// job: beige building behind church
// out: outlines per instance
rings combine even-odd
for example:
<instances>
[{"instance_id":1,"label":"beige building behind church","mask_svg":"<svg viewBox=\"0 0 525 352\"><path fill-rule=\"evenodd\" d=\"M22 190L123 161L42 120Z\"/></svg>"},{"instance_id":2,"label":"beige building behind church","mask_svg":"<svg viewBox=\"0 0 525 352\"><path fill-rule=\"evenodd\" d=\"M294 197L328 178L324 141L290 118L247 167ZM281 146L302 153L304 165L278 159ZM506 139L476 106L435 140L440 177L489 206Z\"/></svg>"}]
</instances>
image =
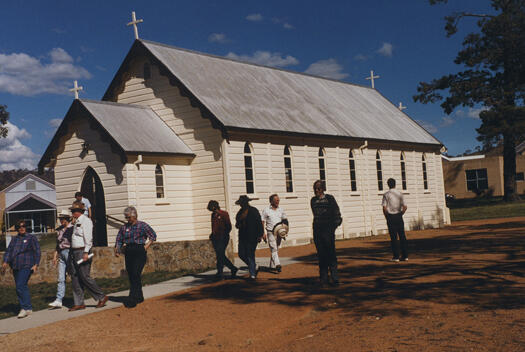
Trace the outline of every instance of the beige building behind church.
<instances>
[{"instance_id":1,"label":"beige building behind church","mask_svg":"<svg viewBox=\"0 0 525 352\"><path fill-rule=\"evenodd\" d=\"M210 232L210 213L205 209L209 199L215 199L229 212L233 222L238 208L233 202L242 194L249 194L254 206L260 209L267 206L269 194L278 193L290 220L291 231L285 245L309 243L312 236L310 199L313 195L312 183L321 177L326 180L327 192L335 196L342 210L343 222L336 235L345 238L385 233L387 229L381 206L382 195L387 189L386 180L393 176L404 193L408 208L405 220L406 228L439 227L447 221L440 151L442 144L373 89L318 77L250 64L193 52L143 40L136 40L101 101L75 100L40 162L39 168L54 167L58 210L70 206L74 193L81 189L93 203L96 232L95 241L97 245L112 245L123 219L122 210L130 204L138 208L139 218L149 223L157 232L159 241L195 240L207 238Z\"/></svg>"}]
</instances>

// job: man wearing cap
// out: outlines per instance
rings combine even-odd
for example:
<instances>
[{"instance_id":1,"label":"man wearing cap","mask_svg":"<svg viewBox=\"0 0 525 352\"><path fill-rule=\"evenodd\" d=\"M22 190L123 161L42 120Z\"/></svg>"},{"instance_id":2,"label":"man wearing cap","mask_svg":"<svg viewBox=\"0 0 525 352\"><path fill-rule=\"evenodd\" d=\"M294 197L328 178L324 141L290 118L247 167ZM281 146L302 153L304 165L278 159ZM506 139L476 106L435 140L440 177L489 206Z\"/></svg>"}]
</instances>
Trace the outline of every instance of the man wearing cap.
<instances>
[{"instance_id":1,"label":"man wearing cap","mask_svg":"<svg viewBox=\"0 0 525 352\"><path fill-rule=\"evenodd\" d=\"M108 298L102 291L90 275L91 261L88 257L93 244L92 238L93 224L90 218L84 214L84 204L80 201L75 201L71 209L73 220L74 218L74 228L72 236L71 248L69 258L69 270L72 280L74 306L68 310L73 311L85 309L84 298L84 288L87 289L91 296L98 301L96 308L100 308L106 305ZM80 264L77 263L82 260Z\"/></svg>"},{"instance_id":2,"label":"man wearing cap","mask_svg":"<svg viewBox=\"0 0 525 352\"><path fill-rule=\"evenodd\" d=\"M216 276L219 280L223 278L223 271L225 265L230 269L232 278L235 278L238 268L225 256L225 251L230 239L230 234L232 227L228 212L221 210L218 202L214 200L210 200L208 204L207 209L212 212L211 217L211 222L212 232L210 235L210 239L216 253L217 268L217 272Z\"/></svg>"},{"instance_id":3,"label":"man wearing cap","mask_svg":"<svg viewBox=\"0 0 525 352\"><path fill-rule=\"evenodd\" d=\"M57 233L57 242L56 249L54 253L53 262L54 265L58 265L57 270L58 273L57 278L57 292L56 299L48 305L52 308L62 308L62 301L65 294L66 286L65 282L66 278L66 268L68 261L69 253L71 245L73 230L73 226L71 223L71 216L70 212L66 210L62 210L58 215L61 226L56 229Z\"/></svg>"},{"instance_id":4,"label":"man wearing cap","mask_svg":"<svg viewBox=\"0 0 525 352\"><path fill-rule=\"evenodd\" d=\"M262 216L263 228L267 229L263 239L269 243L268 244L271 252L270 269L275 269L279 274L282 270L278 254L278 249L282 240L281 236L275 236L273 232L274 227L279 223L283 222L287 223L287 217L282 207L279 207L280 200L278 194L272 194L269 198L270 205L262 210Z\"/></svg>"},{"instance_id":5,"label":"man wearing cap","mask_svg":"<svg viewBox=\"0 0 525 352\"><path fill-rule=\"evenodd\" d=\"M258 243L261 240L264 233L261 217L259 211L255 208L249 205L250 198L245 195L241 195L235 203L241 207L236 216L236 228L238 228L239 237L238 254L241 260L242 260L247 264L249 271L250 279L255 280L257 275L255 257L255 251Z\"/></svg>"},{"instance_id":6,"label":"man wearing cap","mask_svg":"<svg viewBox=\"0 0 525 352\"><path fill-rule=\"evenodd\" d=\"M130 283L130 290L126 307L131 308L144 301L141 279L141 275L147 259L147 251L153 242L156 241L156 232L146 223L137 219L138 215L137 211L135 207L128 207L124 209L124 216L127 221L127 223L121 227L117 235L114 252L117 257L123 252L125 256L125 265Z\"/></svg>"}]
</instances>

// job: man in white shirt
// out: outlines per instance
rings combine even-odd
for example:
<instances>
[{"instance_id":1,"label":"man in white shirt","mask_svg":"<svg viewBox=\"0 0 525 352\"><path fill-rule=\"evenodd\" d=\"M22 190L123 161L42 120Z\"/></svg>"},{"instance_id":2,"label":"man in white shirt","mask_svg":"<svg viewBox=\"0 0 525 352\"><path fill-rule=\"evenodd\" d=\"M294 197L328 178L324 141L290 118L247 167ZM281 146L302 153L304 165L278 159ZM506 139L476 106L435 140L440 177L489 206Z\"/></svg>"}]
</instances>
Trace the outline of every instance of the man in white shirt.
<instances>
[{"instance_id":1,"label":"man in white shirt","mask_svg":"<svg viewBox=\"0 0 525 352\"><path fill-rule=\"evenodd\" d=\"M80 192L76 192L75 195L75 199L78 201L82 202L84 205L84 215L89 216L87 217L92 218L92 215L91 204L89 200L89 199L83 197L82 193Z\"/></svg>"},{"instance_id":2,"label":"man in white shirt","mask_svg":"<svg viewBox=\"0 0 525 352\"><path fill-rule=\"evenodd\" d=\"M109 298L104 294L95 281L90 275L91 261L88 256L93 245L92 238L93 224L90 218L84 214L84 204L80 201L75 201L71 209L73 220L74 218L74 227L71 244L71 251L69 257L69 272L71 276L72 282L74 305L69 311L73 311L85 309L84 298L84 288L87 289L91 296L98 301L96 308L103 307Z\"/></svg>"},{"instance_id":3,"label":"man in white shirt","mask_svg":"<svg viewBox=\"0 0 525 352\"><path fill-rule=\"evenodd\" d=\"M407 261L408 259L406 238L404 228L404 222L402 217L406 211L407 207L404 202L403 194L399 191L395 189L396 181L392 178L386 180L390 190L384 193L382 202L383 212L385 216L391 240L391 244L393 255L392 261ZM401 248L401 257L399 257L399 245ZM399 236L399 243L398 245L397 239Z\"/></svg>"},{"instance_id":4,"label":"man in white shirt","mask_svg":"<svg viewBox=\"0 0 525 352\"><path fill-rule=\"evenodd\" d=\"M274 226L279 223L285 221L287 222L287 217L283 209L279 205L280 200L278 194L273 194L269 197L270 205L262 211L262 216L263 227L265 228L266 232L263 238L268 244L271 251L270 269L274 269L278 272L283 271L279 261L278 250L282 240L280 236L275 236L273 232Z\"/></svg>"}]
</instances>

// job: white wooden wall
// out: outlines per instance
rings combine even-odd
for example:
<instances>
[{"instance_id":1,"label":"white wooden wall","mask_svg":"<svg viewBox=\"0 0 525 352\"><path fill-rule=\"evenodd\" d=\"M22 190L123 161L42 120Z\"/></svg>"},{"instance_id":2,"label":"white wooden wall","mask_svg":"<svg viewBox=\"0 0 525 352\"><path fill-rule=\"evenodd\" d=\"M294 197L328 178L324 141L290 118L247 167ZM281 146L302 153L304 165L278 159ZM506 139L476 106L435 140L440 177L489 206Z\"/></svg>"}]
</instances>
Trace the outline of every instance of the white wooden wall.
<instances>
[{"instance_id":1,"label":"white wooden wall","mask_svg":"<svg viewBox=\"0 0 525 352\"><path fill-rule=\"evenodd\" d=\"M54 169L57 200L57 211L70 208L74 200L74 193L80 189L85 170L89 166L93 168L100 178L104 188L106 207L106 214L118 218L122 218L122 211L128 204L128 194L125 168L118 154L113 153L109 144L101 140L99 132L91 129L87 120L78 120L70 125L69 133L63 137L64 149L58 155ZM108 244L114 244L119 227L108 226ZM82 144L86 140L91 146L89 152L82 158Z\"/></svg>"}]
</instances>

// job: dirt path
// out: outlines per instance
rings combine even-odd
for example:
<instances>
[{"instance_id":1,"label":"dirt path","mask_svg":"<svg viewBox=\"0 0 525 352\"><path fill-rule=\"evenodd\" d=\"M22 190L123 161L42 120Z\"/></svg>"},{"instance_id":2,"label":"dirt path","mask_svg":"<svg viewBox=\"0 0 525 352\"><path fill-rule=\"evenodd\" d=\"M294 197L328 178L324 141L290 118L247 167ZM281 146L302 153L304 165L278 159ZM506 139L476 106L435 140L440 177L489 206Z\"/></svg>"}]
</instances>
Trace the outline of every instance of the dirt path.
<instances>
[{"instance_id":1,"label":"dirt path","mask_svg":"<svg viewBox=\"0 0 525 352\"><path fill-rule=\"evenodd\" d=\"M68 351L72 350L111 351L514 351L525 350L525 218L465 222L443 229L409 233L410 262L391 264L387 236L337 242L342 284L339 288L318 290L317 285L317 266L312 246L283 248L281 256L299 256L303 262L285 267L280 275L262 272L255 284L243 280L225 281L149 300L134 309L118 308L1 337L2 351Z\"/></svg>"}]
</instances>

